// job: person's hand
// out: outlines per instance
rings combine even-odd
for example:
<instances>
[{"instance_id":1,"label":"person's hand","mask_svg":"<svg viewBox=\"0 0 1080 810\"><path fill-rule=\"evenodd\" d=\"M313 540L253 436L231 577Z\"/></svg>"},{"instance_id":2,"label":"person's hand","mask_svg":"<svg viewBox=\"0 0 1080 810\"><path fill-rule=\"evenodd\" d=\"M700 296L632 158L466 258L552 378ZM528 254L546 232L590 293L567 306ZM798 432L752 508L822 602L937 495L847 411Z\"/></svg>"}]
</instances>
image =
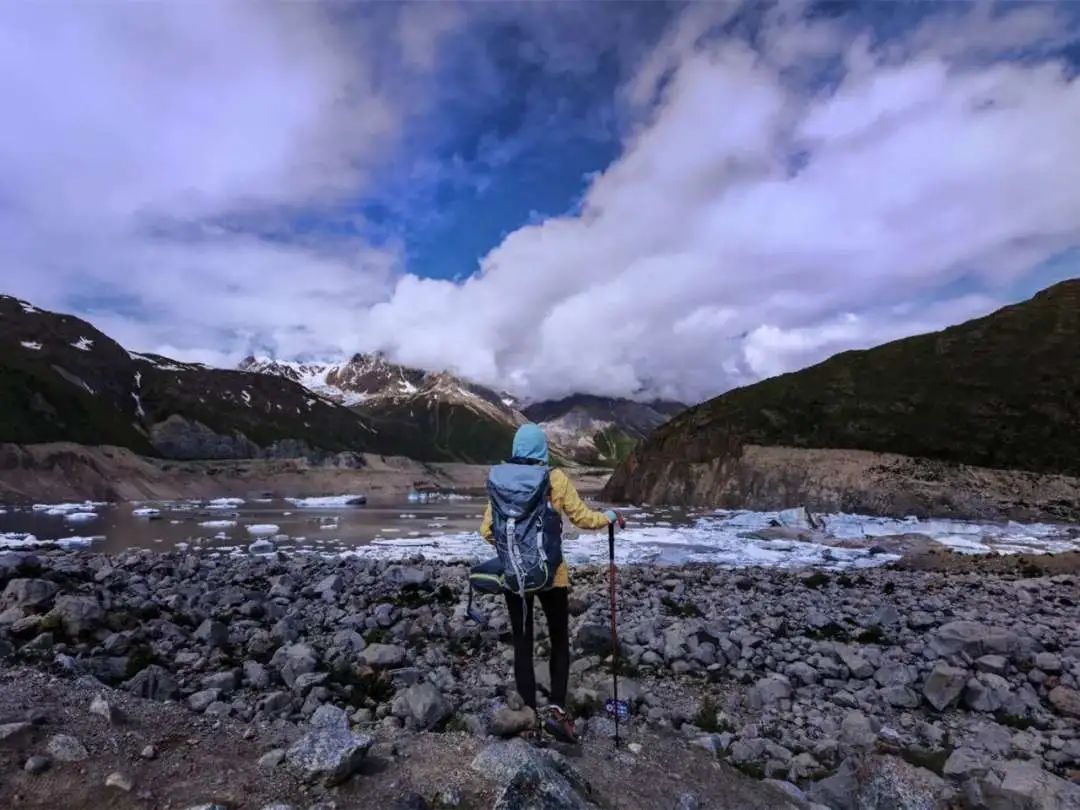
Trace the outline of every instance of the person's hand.
<instances>
[{"instance_id":1,"label":"person's hand","mask_svg":"<svg viewBox=\"0 0 1080 810\"><path fill-rule=\"evenodd\" d=\"M613 510L607 510L606 514L609 524L616 524L621 529L625 529L626 525L625 519L618 511L611 509Z\"/></svg>"}]
</instances>

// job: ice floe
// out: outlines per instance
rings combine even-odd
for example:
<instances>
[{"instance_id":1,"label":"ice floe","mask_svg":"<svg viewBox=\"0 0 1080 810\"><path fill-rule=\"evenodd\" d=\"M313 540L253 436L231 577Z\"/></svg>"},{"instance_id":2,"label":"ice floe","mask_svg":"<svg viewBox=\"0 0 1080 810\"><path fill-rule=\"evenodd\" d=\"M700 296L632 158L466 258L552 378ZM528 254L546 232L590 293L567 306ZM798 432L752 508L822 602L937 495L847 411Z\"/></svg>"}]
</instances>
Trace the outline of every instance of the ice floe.
<instances>
[{"instance_id":1,"label":"ice floe","mask_svg":"<svg viewBox=\"0 0 1080 810\"><path fill-rule=\"evenodd\" d=\"M329 508L362 505L366 504L367 496L360 494L346 494L342 495L296 498L285 498L285 500L294 506L305 508Z\"/></svg>"},{"instance_id":2,"label":"ice floe","mask_svg":"<svg viewBox=\"0 0 1080 810\"><path fill-rule=\"evenodd\" d=\"M64 515L65 522L88 522L97 519L99 516L94 512L71 512Z\"/></svg>"},{"instance_id":3,"label":"ice floe","mask_svg":"<svg viewBox=\"0 0 1080 810\"><path fill-rule=\"evenodd\" d=\"M759 566L789 568L812 567L839 569L873 567L899 559L899 555L875 548L874 538L899 534L922 534L943 546L965 553L1039 553L1080 549L1080 531L1066 526L1050 524L987 523L907 518L881 518L842 514L805 516L788 512L721 511L692 519L689 526L671 527L666 520L620 532L616 544L616 560L621 564L658 564L708 563L729 566ZM492 556L492 548L473 532L394 537L384 528L369 545L350 549L342 554L383 558L402 558L420 554L433 559L480 559ZM570 564L595 564L607 561L607 538L605 533L585 533L564 540L563 555ZM819 525L821 531L809 531L798 539L761 539L752 533L786 523L794 525ZM837 540L850 541L841 546L834 545Z\"/></svg>"},{"instance_id":4,"label":"ice floe","mask_svg":"<svg viewBox=\"0 0 1080 810\"><path fill-rule=\"evenodd\" d=\"M33 504L31 508L33 512L43 512L48 515L55 516L66 515L70 513L81 512L92 512L98 508L107 505L103 502L84 501L75 503Z\"/></svg>"},{"instance_id":5,"label":"ice floe","mask_svg":"<svg viewBox=\"0 0 1080 810\"><path fill-rule=\"evenodd\" d=\"M212 520L208 521L204 521L197 524L203 528L214 528L218 529L231 528L237 526L236 521L232 520Z\"/></svg>"},{"instance_id":6,"label":"ice floe","mask_svg":"<svg viewBox=\"0 0 1080 810\"><path fill-rule=\"evenodd\" d=\"M269 536L277 534L280 530L279 526L275 524L253 524L245 527L247 532L253 536Z\"/></svg>"},{"instance_id":7,"label":"ice floe","mask_svg":"<svg viewBox=\"0 0 1080 810\"><path fill-rule=\"evenodd\" d=\"M56 546L66 549L88 548L92 543L104 541L105 537L100 535L90 536L73 536L47 540L40 539L33 534L15 532L11 533L0 533L0 549L35 548L45 546Z\"/></svg>"},{"instance_id":8,"label":"ice floe","mask_svg":"<svg viewBox=\"0 0 1080 810\"><path fill-rule=\"evenodd\" d=\"M235 508L244 504L244 499L231 497L223 497L210 500L206 504L206 508L213 509L230 509Z\"/></svg>"},{"instance_id":9,"label":"ice floe","mask_svg":"<svg viewBox=\"0 0 1080 810\"><path fill-rule=\"evenodd\" d=\"M159 509L152 507L139 507L132 510L132 515L136 517L149 518L161 517L161 512Z\"/></svg>"}]
</instances>

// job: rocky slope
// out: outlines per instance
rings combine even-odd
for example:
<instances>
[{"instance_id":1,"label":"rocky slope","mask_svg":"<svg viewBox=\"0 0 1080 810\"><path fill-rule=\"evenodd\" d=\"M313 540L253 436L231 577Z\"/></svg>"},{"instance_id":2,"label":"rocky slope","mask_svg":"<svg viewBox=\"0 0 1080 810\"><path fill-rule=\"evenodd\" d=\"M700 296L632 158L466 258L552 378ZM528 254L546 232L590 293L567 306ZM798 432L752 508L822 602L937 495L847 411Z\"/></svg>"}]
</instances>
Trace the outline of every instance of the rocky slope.
<instances>
[{"instance_id":1,"label":"rocky slope","mask_svg":"<svg viewBox=\"0 0 1080 810\"><path fill-rule=\"evenodd\" d=\"M24 799L34 797L40 768L78 781L77 770L103 780L109 746L98 738L114 718L110 706L149 716L130 700L174 701L192 712L192 729L211 721L230 736L230 761L241 755L237 733L254 741L245 764L230 768L264 801L267 784L295 802L297 782L313 784L324 799L365 806L408 768L393 752L429 756L442 774L413 808L453 785L459 807L635 807L1027 810L1077 807L1080 798L1080 633L1076 556L977 561L943 554L947 570L873 569L845 574L767 569L635 568L620 570L620 636L624 650L620 693L633 707L622 754L611 756L612 722L599 710L610 689L606 571L585 568L574 573L571 698L585 742L569 762L524 748L492 747L486 737L521 729L529 717L508 691L511 665L503 640L508 622L500 600L480 599L484 625L466 620L463 601L464 567L311 557L201 558L195 554L135 552L110 557L55 553L0 555L0 655L6 667L65 670L81 684L82 719L35 700L33 716L14 716L10 694L26 700L33 677L6 678L0 708L0 796L14 784ZM198 737L172 722L158 734L144 724L126 726L122 778L162 800L136 752L149 743L171 762ZM495 785L486 791L460 776L470 764ZM730 776L730 765L761 782L751 791ZM206 802L236 785L196 790ZM267 774L260 787L250 776L256 759ZM103 697L92 709L87 685ZM365 770L365 755L383 764Z\"/></svg>"},{"instance_id":2,"label":"rocky slope","mask_svg":"<svg viewBox=\"0 0 1080 810\"><path fill-rule=\"evenodd\" d=\"M353 412L318 397L294 382L264 375L216 369L128 351L89 324L75 317L44 311L12 297L0 296L0 441L23 444L62 441L126 447L140 453L178 459L313 456L335 452L390 449L385 439Z\"/></svg>"},{"instance_id":3,"label":"rocky slope","mask_svg":"<svg viewBox=\"0 0 1080 810\"><path fill-rule=\"evenodd\" d=\"M674 415L687 408L681 403L663 401L637 402L631 400L578 394L559 400L534 403L524 409L525 416L543 426L549 438L567 451L580 463L613 465L623 460L638 443Z\"/></svg>"},{"instance_id":4,"label":"rocky slope","mask_svg":"<svg viewBox=\"0 0 1080 810\"><path fill-rule=\"evenodd\" d=\"M944 462L1080 476L1080 279L1052 286L1028 301L943 331L901 340L874 349L842 353L814 367L735 390L686 411L660 428L615 472L607 493L613 499L706 503L737 496L746 484L742 460L747 446L868 450ZM777 490L772 505L783 506L786 493Z\"/></svg>"}]
</instances>

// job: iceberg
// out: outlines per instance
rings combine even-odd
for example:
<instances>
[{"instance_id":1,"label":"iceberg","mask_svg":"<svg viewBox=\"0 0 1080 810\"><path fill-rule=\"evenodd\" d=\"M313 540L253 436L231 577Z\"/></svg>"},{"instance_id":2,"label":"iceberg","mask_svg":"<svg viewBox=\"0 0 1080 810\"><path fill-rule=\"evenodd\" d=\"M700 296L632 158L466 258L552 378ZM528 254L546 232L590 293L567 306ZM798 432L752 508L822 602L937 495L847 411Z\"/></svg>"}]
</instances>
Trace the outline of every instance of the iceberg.
<instances>
[{"instance_id":1,"label":"iceberg","mask_svg":"<svg viewBox=\"0 0 1080 810\"><path fill-rule=\"evenodd\" d=\"M271 536L279 533L280 527L275 524L253 524L245 527L247 532L253 536Z\"/></svg>"}]
</instances>

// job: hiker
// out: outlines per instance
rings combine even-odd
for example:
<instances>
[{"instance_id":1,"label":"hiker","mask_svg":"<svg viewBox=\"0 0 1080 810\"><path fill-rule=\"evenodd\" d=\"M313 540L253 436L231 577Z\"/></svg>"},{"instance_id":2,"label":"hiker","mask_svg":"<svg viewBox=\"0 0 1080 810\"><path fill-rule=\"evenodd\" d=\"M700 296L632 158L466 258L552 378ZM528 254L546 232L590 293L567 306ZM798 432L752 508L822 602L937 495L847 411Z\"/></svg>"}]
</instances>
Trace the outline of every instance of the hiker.
<instances>
[{"instance_id":1,"label":"hiker","mask_svg":"<svg viewBox=\"0 0 1080 810\"><path fill-rule=\"evenodd\" d=\"M581 530L599 530L614 524L625 528L625 520L614 510L600 512L589 509L562 470L548 468L549 452L544 430L534 424L524 424L515 433L510 461L493 468L488 482L489 501L483 517L480 535L499 550L500 560L490 561L499 569L499 582L509 610L514 646L514 672L517 691L527 705L536 711L536 689L533 659L533 606L535 593L545 614L550 638L550 701L543 727L555 737L569 743L577 740L572 717L565 711L570 661L568 597L570 584L568 570L561 553L562 514ZM541 516L534 535L506 515ZM507 535L533 538L517 552L507 550ZM507 574L505 567L515 568ZM499 501L493 511L493 500Z\"/></svg>"}]
</instances>

